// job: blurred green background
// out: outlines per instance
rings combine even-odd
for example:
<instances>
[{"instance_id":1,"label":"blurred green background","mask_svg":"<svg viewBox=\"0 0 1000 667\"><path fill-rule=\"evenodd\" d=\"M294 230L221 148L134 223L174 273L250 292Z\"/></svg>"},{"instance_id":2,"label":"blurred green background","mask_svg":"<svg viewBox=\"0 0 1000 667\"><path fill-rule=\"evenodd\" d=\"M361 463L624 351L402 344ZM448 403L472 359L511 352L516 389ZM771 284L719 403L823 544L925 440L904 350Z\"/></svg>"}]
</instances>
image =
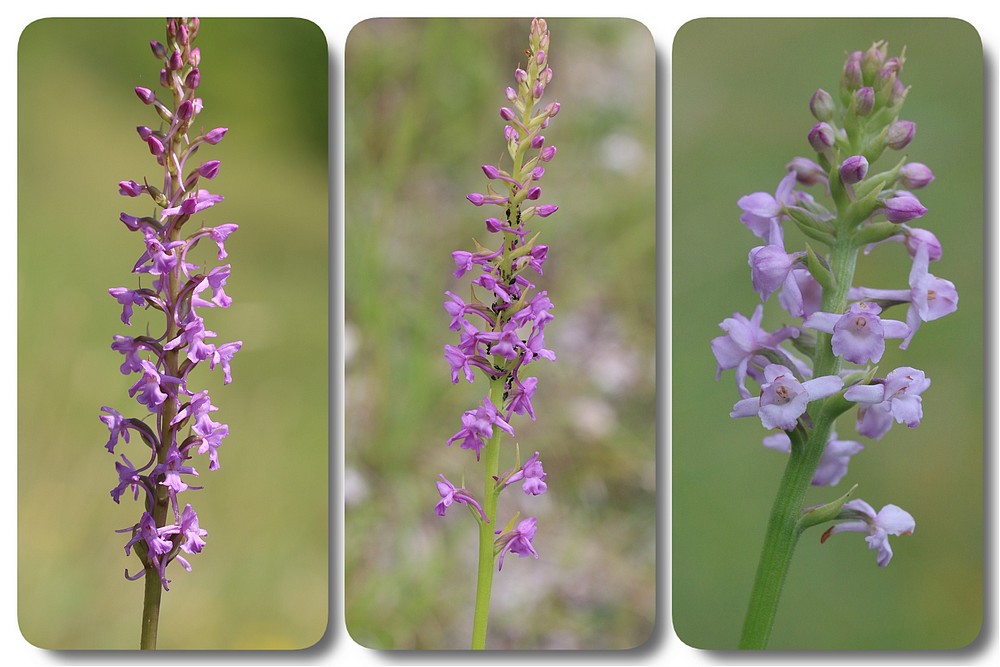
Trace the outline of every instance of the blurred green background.
<instances>
[{"instance_id":1,"label":"blurred green background","mask_svg":"<svg viewBox=\"0 0 1000 667\"><path fill-rule=\"evenodd\" d=\"M955 649L975 640L982 620L983 341L982 48L977 32L958 20L755 20L702 19L682 26L673 44L672 309L672 502L673 622L680 639L697 648L730 649L736 646L773 495L784 465L782 455L760 445L765 432L757 420L731 420L727 415L738 396L731 370L717 382L710 340L722 333L717 324L736 311L749 315L759 300L749 281L746 253L760 242L739 221L738 197L757 191L774 192L786 164L795 155L811 156L805 136L814 122L807 104L816 87L836 91L846 53L885 38L893 55L906 45L905 84L912 86L902 116L917 123L917 135L906 151L909 160L928 163L938 179L918 195L929 211L918 223L939 237L945 254L930 270L955 282L960 295L958 312L923 326L905 353L890 343L879 367L885 371L906 364L925 370L933 384L924 395L922 424L913 431L897 424L880 442L868 441L837 489L811 489L807 503L831 500L857 482L859 495L877 508L892 502L911 512L917 522L914 535L891 539L895 556L888 568L879 569L861 534L847 533L819 545L820 530L807 531L800 541L784 591L770 645L774 649ZM906 289L910 260L900 245L881 248L859 262L858 284ZM790 320L774 297L765 306L767 330ZM855 437L852 412L836 428L843 439ZM802 238L793 227L785 240L790 251L802 248ZM881 171L900 156L889 151L873 167Z\"/></svg>"},{"instance_id":2,"label":"blurred green background","mask_svg":"<svg viewBox=\"0 0 1000 667\"><path fill-rule=\"evenodd\" d=\"M464 195L486 187L480 164L495 163L504 151L499 108L528 42L530 19L512 20L369 20L354 27L346 45L346 316L345 617L351 637L366 647L405 649L467 648L470 643L477 542L475 523L461 511L435 516L437 473L480 490L482 473L472 453L444 444L486 392L484 379L452 386L443 347L458 342L442 306L445 290L468 294L468 279L454 279L451 251L491 242L482 221L494 211L472 208ZM549 493L532 499L516 489L500 498L503 521L517 510L539 519L535 544L540 560L509 558L495 580L487 647L501 649L626 649L649 639L655 615L655 162L655 56L651 36L641 24L625 20L552 20L550 56L554 77L543 101L558 100L563 108L544 134L559 151L546 170L541 202L559 204L559 212L534 226L551 249L537 288L548 290L555 307L545 340L559 360L537 363L536 423L517 415L513 421L523 458L538 449L548 475ZM500 468L514 465L511 443Z\"/></svg>"},{"instance_id":3,"label":"blurred green background","mask_svg":"<svg viewBox=\"0 0 1000 667\"><path fill-rule=\"evenodd\" d=\"M191 558L192 573L171 564L172 589L163 595L158 648L295 649L311 645L322 637L327 627L329 555L328 352L328 48L322 31L305 20L205 20L200 34L203 110L197 126L230 128L223 142L200 150L199 159L221 159L220 175L203 186L227 198L192 221L212 225L235 221L241 228L226 242L233 268L226 290L235 299L231 308L209 312L205 321L222 342L241 338L245 344L233 361L233 384L223 387L220 372L197 369L188 386L208 389L231 433L220 450L221 470L210 472L201 456L196 463L204 490L185 492L209 534L204 552ZM150 205L118 196L117 182L124 179L162 181L161 171L134 130L137 125L157 126L160 119L134 96L136 85L158 89L159 62L151 55L149 40L165 41L163 19L44 19L24 28L18 53L18 618L25 639L50 650L137 648L143 584L124 580L123 569L135 571L138 561L122 553L128 536L113 532L137 521L141 506L127 497L117 506L108 494L117 481L113 457L103 450L109 431L97 418L102 404L139 416L145 410L126 395L132 379L118 373L121 356L109 348L113 334L159 329L155 311L135 315L131 332L119 320L121 308L105 290L136 283L130 270L145 246L118 221L119 211L149 215ZM117 450L139 461L136 439Z\"/></svg>"}]
</instances>

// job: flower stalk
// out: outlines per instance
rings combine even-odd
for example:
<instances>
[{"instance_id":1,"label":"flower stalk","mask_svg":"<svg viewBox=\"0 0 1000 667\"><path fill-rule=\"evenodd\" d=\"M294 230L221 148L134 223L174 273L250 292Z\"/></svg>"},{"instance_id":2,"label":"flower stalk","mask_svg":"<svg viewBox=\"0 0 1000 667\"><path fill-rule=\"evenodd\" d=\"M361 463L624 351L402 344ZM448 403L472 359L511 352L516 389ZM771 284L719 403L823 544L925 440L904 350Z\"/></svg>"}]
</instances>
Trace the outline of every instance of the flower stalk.
<instances>
[{"instance_id":1,"label":"flower stalk","mask_svg":"<svg viewBox=\"0 0 1000 667\"><path fill-rule=\"evenodd\" d=\"M461 429L446 441L475 452L476 461L483 464L482 503L465 489L458 489L441 474L437 487L441 498L435 509L441 517L453 503L467 504L479 528L477 582L472 634L472 649L485 649L494 570L501 571L506 553L539 558L532 543L537 523L533 516L516 523L517 515L502 529L497 528L499 497L508 486L519 481L526 495L538 495L546 491L546 475L537 453L522 464L518 447L514 448L515 466L502 472L503 433L515 436L511 421L514 414L536 416L531 402L538 378L523 374L528 365L539 359L555 360L555 354L544 347L544 330L554 308L545 291L536 291L528 272L542 274L549 248L538 240L541 235L527 228L559 210L555 204L529 204L542 198L539 183L557 150L541 133L560 109L558 102L539 108L542 96L553 75L548 56L550 37L547 24L542 18L531 21L526 68L517 67L514 74L515 86L506 87L505 97L512 106L499 109L500 118L507 123L502 132L510 166L484 165L480 168L487 179L486 193L470 193L466 199L476 207L497 205L502 213L485 219L486 232L499 236L500 248L492 249L476 243L475 251L458 250L451 254L456 266L454 276L460 278L471 272L469 300L449 291L444 306L451 318L450 329L460 333L459 345L445 345L445 357L451 368L451 381L457 384L462 376L472 384L477 368L490 384L480 406L463 414Z\"/></svg>"},{"instance_id":2,"label":"flower stalk","mask_svg":"<svg viewBox=\"0 0 1000 667\"><path fill-rule=\"evenodd\" d=\"M877 375L887 340L903 339L898 348L905 349L921 324L956 311L958 296L953 284L929 273L929 262L941 259L941 246L931 232L907 225L928 211L910 191L929 185L935 176L926 165L901 160L888 171L872 174L869 168L885 150L902 150L914 139L915 123L898 118L909 89L900 82L905 56L888 57L886 43L877 42L866 51L851 52L845 64L838 98L820 89L810 99L809 107L817 122L806 135L816 160L796 156L774 194L759 192L740 198L741 222L765 244L750 251L751 281L764 302L774 293L784 311L802 323L770 333L761 328L762 305L749 320L738 313L720 325L727 334L711 341L719 372L735 368L739 398L730 414L734 418L758 416L764 428L780 430L764 439L764 445L790 453L772 508L740 641L741 649L766 648L787 573L800 535L811 526L834 521L820 539L846 531L864 532L870 549L877 550L877 565L885 568L892 556L888 536L912 534L916 523L908 513L892 504L877 512L862 499L848 500L854 489L819 507L804 507L808 486L833 486L846 476L850 457L864 449L860 442L839 440L834 430L837 417L856 407L855 427L861 436L880 440L895 422L914 428L921 422L923 392L931 384L922 371L907 366ZM875 289L853 285L859 257L893 242L903 243L912 261L908 289ZM813 241L803 252L787 253L783 231L789 222ZM821 185L833 204L832 211L801 187ZM905 321L889 319L884 311L908 304ZM760 383L756 396L746 386L748 379Z\"/></svg>"},{"instance_id":3,"label":"flower stalk","mask_svg":"<svg viewBox=\"0 0 1000 667\"><path fill-rule=\"evenodd\" d=\"M132 269L138 284L135 288L117 287L107 290L122 306L121 323L131 327L135 308L159 311L163 333L135 336L115 335L111 348L124 356L121 374L140 376L127 393L148 411L143 418L128 418L114 408L103 406L101 418L111 433L105 449L113 455L120 439L129 444L132 435L150 450L137 459L138 468L122 453L116 463L119 484L110 493L116 504L128 492L145 507L134 524L116 532L131 534L124 553L135 552L142 569L126 579L145 578L140 649L156 648L161 594L170 587L165 568L175 560L186 570L192 569L185 555L201 553L207 535L190 503L180 505L179 494L195 487L185 481L200 474L187 463L195 454L207 455L209 471L220 468L218 450L229 431L228 425L213 420L211 413L217 411L207 391L194 392L188 387L192 371L204 361L213 369L220 367L226 385L232 381L230 363L243 341L220 344L209 342L217 333L206 329L203 315L209 308L228 308L232 301L224 290L232 266L195 263L196 247L206 242L215 244L215 260L226 259L225 241L238 227L230 222L212 227L193 222L198 214L224 200L222 196L198 187L202 179L212 180L219 174L219 160L197 163L195 156L201 146L218 144L228 128L215 128L203 134L194 124L204 105L196 90L201 86L200 49L193 45L201 27L198 18L168 18L165 43L149 42L153 54L160 62L160 93L138 86L134 94L156 112L158 129L140 125L136 130L162 173L162 187L132 180L119 182L119 194L134 199L147 197L156 214L140 217L124 212L119 217L129 231L142 237L143 249ZM147 331L156 328L155 317L146 326Z\"/></svg>"}]
</instances>

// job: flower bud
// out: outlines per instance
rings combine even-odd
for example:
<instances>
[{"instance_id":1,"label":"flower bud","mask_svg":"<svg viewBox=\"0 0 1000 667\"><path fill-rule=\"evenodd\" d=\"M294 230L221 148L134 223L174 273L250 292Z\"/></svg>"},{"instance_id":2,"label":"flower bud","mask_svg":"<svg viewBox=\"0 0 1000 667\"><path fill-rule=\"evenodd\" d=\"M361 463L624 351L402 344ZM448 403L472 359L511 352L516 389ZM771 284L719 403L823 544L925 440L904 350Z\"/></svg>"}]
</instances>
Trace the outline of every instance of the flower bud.
<instances>
[{"instance_id":1,"label":"flower bud","mask_svg":"<svg viewBox=\"0 0 1000 667\"><path fill-rule=\"evenodd\" d=\"M159 157L164 153L164 147L161 141L154 135L150 135L146 138L146 142L152 155Z\"/></svg>"},{"instance_id":2,"label":"flower bud","mask_svg":"<svg viewBox=\"0 0 1000 667\"><path fill-rule=\"evenodd\" d=\"M897 78L893 83L887 102L888 106L896 106L902 103L905 99L908 88L900 81Z\"/></svg>"},{"instance_id":3,"label":"flower bud","mask_svg":"<svg viewBox=\"0 0 1000 667\"><path fill-rule=\"evenodd\" d=\"M505 90L505 97L511 102L515 102L517 99L517 93L513 88L508 86Z\"/></svg>"},{"instance_id":4,"label":"flower bud","mask_svg":"<svg viewBox=\"0 0 1000 667\"><path fill-rule=\"evenodd\" d=\"M906 147L912 140L915 133L915 122L904 120L898 120L891 124L887 130L886 139L886 145L895 150L900 150Z\"/></svg>"},{"instance_id":5,"label":"flower bud","mask_svg":"<svg viewBox=\"0 0 1000 667\"><path fill-rule=\"evenodd\" d=\"M210 144L214 145L220 142L228 130L228 128L215 128L207 133L205 136L205 141Z\"/></svg>"},{"instance_id":6,"label":"flower bud","mask_svg":"<svg viewBox=\"0 0 1000 667\"><path fill-rule=\"evenodd\" d=\"M200 84L200 70L196 67L190 71L185 79L185 87L190 90L196 89Z\"/></svg>"},{"instance_id":7,"label":"flower bud","mask_svg":"<svg viewBox=\"0 0 1000 667\"><path fill-rule=\"evenodd\" d=\"M540 81L536 81L532 91L533 97L536 100L541 98L544 92L544 87Z\"/></svg>"},{"instance_id":8,"label":"flower bud","mask_svg":"<svg viewBox=\"0 0 1000 667\"><path fill-rule=\"evenodd\" d=\"M503 223L499 219L492 217L485 219L486 229L492 233L496 233L500 231L503 226Z\"/></svg>"},{"instance_id":9,"label":"flower bud","mask_svg":"<svg viewBox=\"0 0 1000 667\"><path fill-rule=\"evenodd\" d=\"M855 90L861 86L863 82L863 78L861 66L862 52L856 51L850 55L845 63L841 84L843 88L849 91Z\"/></svg>"},{"instance_id":10,"label":"flower bud","mask_svg":"<svg viewBox=\"0 0 1000 667\"><path fill-rule=\"evenodd\" d=\"M535 212L538 216L543 217L547 217L557 211L559 207L556 205L550 205L549 204L535 207Z\"/></svg>"},{"instance_id":11,"label":"flower bud","mask_svg":"<svg viewBox=\"0 0 1000 667\"><path fill-rule=\"evenodd\" d=\"M889 198L884 203L884 212L888 220L893 223L903 223L923 216L927 210L919 201L916 197L904 194Z\"/></svg>"},{"instance_id":12,"label":"flower bud","mask_svg":"<svg viewBox=\"0 0 1000 667\"><path fill-rule=\"evenodd\" d=\"M153 130L145 126L138 126L136 129L141 139L144 141L152 134L153 134Z\"/></svg>"},{"instance_id":13,"label":"flower bud","mask_svg":"<svg viewBox=\"0 0 1000 667\"><path fill-rule=\"evenodd\" d=\"M504 136L505 140L509 143L517 143L519 140L519 136L517 132L513 127L508 125L504 129Z\"/></svg>"},{"instance_id":14,"label":"flower bud","mask_svg":"<svg viewBox=\"0 0 1000 667\"><path fill-rule=\"evenodd\" d=\"M544 111L545 115L551 118L557 115L560 109L560 104L557 102L553 102L546 106Z\"/></svg>"},{"instance_id":15,"label":"flower bud","mask_svg":"<svg viewBox=\"0 0 1000 667\"><path fill-rule=\"evenodd\" d=\"M855 93L855 113L859 116L868 116L872 111L874 107L874 91L872 87L866 86L858 89Z\"/></svg>"},{"instance_id":16,"label":"flower bud","mask_svg":"<svg viewBox=\"0 0 1000 667\"><path fill-rule=\"evenodd\" d=\"M136 183L135 181L130 180L128 181L121 181L119 184L119 194L124 196L135 197L139 196L143 191L143 186Z\"/></svg>"},{"instance_id":17,"label":"flower bud","mask_svg":"<svg viewBox=\"0 0 1000 667\"><path fill-rule=\"evenodd\" d=\"M502 107L499 112L501 118L506 121L511 121L514 119L515 115L513 110L507 107Z\"/></svg>"},{"instance_id":18,"label":"flower bud","mask_svg":"<svg viewBox=\"0 0 1000 667\"><path fill-rule=\"evenodd\" d=\"M194 47L189 53L189 63L194 67L198 67L200 63L200 48Z\"/></svg>"},{"instance_id":19,"label":"flower bud","mask_svg":"<svg viewBox=\"0 0 1000 667\"><path fill-rule=\"evenodd\" d=\"M189 42L189 30L187 26L183 24L178 27L177 36L177 42L182 46L186 46Z\"/></svg>"},{"instance_id":20,"label":"flower bud","mask_svg":"<svg viewBox=\"0 0 1000 667\"><path fill-rule=\"evenodd\" d=\"M481 165L482 170L488 179L495 179L500 177L500 172L498 168L492 165Z\"/></svg>"},{"instance_id":21,"label":"flower bud","mask_svg":"<svg viewBox=\"0 0 1000 667\"><path fill-rule=\"evenodd\" d=\"M515 81L520 84L525 84L528 79L528 75L526 71L518 67L515 71Z\"/></svg>"},{"instance_id":22,"label":"flower bud","mask_svg":"<svg viewBox=\"0 0 1000 667\"><path fill-rule=\"evenodd\" d=\"M545 162L549 162L553 158L556 153L556 146L550 145L543 148L540 152L539 157L541 161Z\"/></svg>"},{"instance_id":23,"label":"flower bud","mask_svg":"<svg viewBox=\"0 0 1000 667\"><path fill-rule=\"evenodd\" d=\"M821 181L826 181L827 175L825 171L817 164L811 160L803 157L796 157L786 165L786 170L795 172L797 182L804 185L813 185Z\"/></svg>"},{"instance_id":24,"label":"flower bud","mask_svg":"<svg viewBox=\"0 0 1000 667\"><path fill-rule=\"evenodd\" d=\"M540 149L544 144L544 135L536 135L532 138L530 146L534 149Z\"/></svg>"},{"instance_id":25,"label":"flower bud","mask_svg":"<svg viewBox=\"0 0 1000 667\"><path fill-rule=\"evenodd\" d=\"M940 243L934 234L927 230L919 228L909 228L905 237L905 242L908 252L911 257L916 257L918 249L923 246L927 247L929 261L937 261L942 256L942 248Z\"/></svg>"},{"instance_id":26,"label":"flower bud","mask_svg":"<svg viewBox=\"0 0 1000 667\"><path fill-rule=\"evenodd\" d=\"M538 66L544 66L546 59L546 55L543 50L539 50L535 55L535 60Z\"/></svg>"},{"instance_id":27,"label":"flower bud","mask_svg":"<svg viewBox=\"0 0 1000 667\"><path fill-rule=\"evenodd\" d=\"M162 60L166 58L166 51L165 46L161 43L155 40L150 40L150 46L154 56Z\"/></svg>"},{"instance_id":28,"label":"flower bud","mask_svg":"<svg viewBox=\"0 0 1000 667\"><path fill-rule=\"evenodd\" d=\"M861 63L862 70L865 80L872 80L878 72L882 69L887 53L887 45L884 41L874 43L863 55Z\"/></svg>"},{"instance_id":29,"label":"flower bud","mask_svg":"<svg viewBox=\"0 0 1000 667\"><path fill-rule=\"evenodd\" d=\"M170 87L169 77L165 68L160 70L160 76L159 78L161 87L168 88Z\"/></svg>"},{"instance_id":30,"label":"flower bud","mask_svg":"<svg viewBox=\"0 0 1000 667\"><path fill-rule=\"evenodd\" d=\"M152 104L156 98L154 93L150 89L142 87L137 87L134 89L136 94L143 103L147 105Z\"/></svg>"},{"instance_id":31,"label":"flower bud","mask_svg":"<svg viewBox=\"0 0 1000 667\"><path fill-rule=\"evenodd\" d=\"M899 183L903 188L910 189L919 189L924 187L931 183L935 178L933 172L925 165L921 163L907 163L902 166L899 171Z\"/></svg>"},{"instance_id":32,"label":"flower bud","mask_svg":"<svg viewBox=\"0 0 1000 667\"><path fill-rule=\"evenodd\" d=\"M174 50L171 54L168 61L167 65L168 69L175 71L180 70L183 66L183 60L181 54L179 50Z\"/></svg>"},{"instance_id":33,"label":"flower bud","mask_svg":"<svg viewBox=\"0 0 1000 667\"><path fill-rule=\"evenodd\" d=\"M185 100L177 107L176 114L176 118L182 122L190 121L194 114L194 108L191 100Z\"/></svg>"},{"instance_id":34,"label":"flower bud","mask_svg":"<svg viewBox=\"0 0 1000 667\"><path fill-rule=\"evenodd\" d=\"M536 181L540 180L544 175L545 169L541 166L536 166L531 172L531 180Z\"/></svg>"},{"instance_id":35,"label":"flower bud","mask_svg":"<svg viewBox=\"0 0 1000 667\"><path fill-rule=\"evenodd\" d=\"M833 128L826 122L821 122L814 125L808 133L808 140L810 144L818 153L822 153L828 150L834 145L835 135Z\"/></svg>"},{"instance_id":36,"label":"flower bud","mask_svg":"<svg viewBox=\"0 0 1000 667\"><path fill-rule=\"evenodd\" d=\"M815 91L810 99L809 106L810 110L816 119L820 121L828 121L832 119L835 109L833 98L828 92L821 88Z\"/></svg>"},{"instance_id":37,"label":"flower bud","mask_svg":"<svg viewBox=\"0 0 1000 667\"><path fill-rule=\"evenodd\" d=\"M220 160L211 160L202 164L198 169L199 175L210 180L215 178L218 173L220 166Z\"/></svg>"},{"instance_id":38,"label":"flower bud","mask_svg":"<svg viewBox=\"0 0 1000 667\"><path fill-rule=\"evenodd\" d=\"M840 175L842 182L846 185L857 183L864 179L868 171L869 165L868 161L864 156L856 155L845 159L840 168Z\"/></svg>"},{"instance_id":39,"label":"flower bud","mask_svg":"<svg viewBox=\"0 0 1000 667\"><path fill-rule=\"evenodd\" d=\"M536 200L540 197L541 193L541 188L537 186L531 186L527 191L525 198L529 200Z\"/></svg>"}]
</instances>

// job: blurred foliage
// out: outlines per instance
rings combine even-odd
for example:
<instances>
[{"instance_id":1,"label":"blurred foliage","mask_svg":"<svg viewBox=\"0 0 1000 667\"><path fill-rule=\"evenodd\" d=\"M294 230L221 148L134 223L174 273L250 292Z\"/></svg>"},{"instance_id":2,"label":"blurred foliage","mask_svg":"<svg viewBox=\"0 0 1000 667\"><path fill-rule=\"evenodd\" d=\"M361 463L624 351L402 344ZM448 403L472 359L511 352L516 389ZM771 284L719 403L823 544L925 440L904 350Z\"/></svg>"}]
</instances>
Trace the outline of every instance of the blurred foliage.
<instances>
[{"instance_id":1,"label":"blurred foliage","mask_svg":"<svg viewBox=\"0 0 1000 667\"><path fill-rule=\"evenodd\" d=\"M883 372L904 364L923 369L933 381L923 401L924 421L913 431L897 424L880 442L863 439L866 449L854 458L840 489L811 489L806 503L827 502L857 482L859 495L877 508L894 502L916 517L916 533L891 540L896 555L888 568L880 569L860 534L839 535L820 546L818 529L803 534L785 587L770 645L773 649L955 649L975 640L982 620L983 552L983 205L982 46L974 29L962 21L945 19L729 20L702 19L682 26L673 45L672 358L672 450L673 622L680 639L697 648L735 649L771 504L783 466L782 455L763 448L761 424L726 416L738 397L730 370L717 382L709 341L722 333L717 324L736 311L749 315L759 299L750 286L747 252L759 242L739 221L738 197L757 191L773 192L792 156L812 154L805 137L814 122L807 104L816 87L836 91L846 53L888 39L890 55L907 48L902 81L911 87L902 116L916 122L917 135L905 152L909 160L927 163L938 178L918 195L929 211L918 223L939 237L945 254L930 270L956 283L961 299L956 313L922 327L905 353L890 343L880 366ZM879 248L859 261L858 285L905 289L911 260L899 245ZM791 323L774 299L765 306L765 328ZM846 416L837 428L841 438L856 438L852 417ZM803 239L793 227L786 240L789 250L801 249ZM889 151L872 169L886 169L902 156Z\"/></svg>"},{"instance_id":2,"label":"blurred foliage","mask_svg":"<svg viewBox=\"0 0 1000 667\"><path fill-rule=\"evenodd\" d=\"M482 221L493 212L471 207L464 195L485 188L480 164L497 162L505 150L498 110L528 41L529 20L369 20L354 27L346 46L345 388L346 414L346 620L351 637L366 647L402 649L466 648L470 641L476 565L476 525L461 511L435 516L437 473L479 490L482 472L471 453L444 444L459 427L462 412L475 406L486 392L484 379L452 386L442 348L457 341L442 305L446 289L466 295L468 282L453 277L452 250L473 248L472 238L491 244ZM537 421L513 419L523 458L539 450L548 475L549 493L533 499L512 491L500 498L503 522L515 511L538 518L537 560L508 559L495 581L487 646L494 648L622 649L640 645L651 635L655 611L655 120L654 52L650 34L639 24L624 20L550 20L553 79L543 101L558 100L563 107L546 132L546 141L559 147L545 173L542 202L559 204L560 212L534 226L551 249L537 288L548 290L556 309L545 339L559 361L538 363ZM513 466L512 443L500 466Z\"/></svg>"},{"instance_id":3,"label":"blurred foliage","mask_svg":"<svg viewBox=\"0 0 1000 667\"><path fill-rule=\"evenodd\" d=\"M221 470L208 472L207 461L196 460L204 490L185 493L209 533L204 551L191 559L192 573L171 564L172 588L162 596L159 648L296 649L316 643L327 629L329 568L327 43L320 29L305 20L205 19L196 43L202 50L203 127L228 126L225 141L202 150L201 156L223 162L219 177L205 186L227 199L203 214L206 225L236 222L241 228L226 242L234 272L225 289L235 299L231 309L209 313L205 322L223 341L242 339L245 344L233 361L233 384L223 387L219 371L196 370L191 387L208 388L230 433L220 450ZM126 396L133 379L118 374L121 357L109 347L113 335L127 332L108 287L136 284L130 268L145 247L118 219L119 211L148 215L148 204L118 196L117 182L124 179L158 181L158 168L133 128L159 122L132 92L138 84L158 90L159 64L150 52L149 40L165 40L163 19L46 19L30 24L21 35L18 59L18 580L20 629L29 642L48 649L114 649L138 647L143 584L124 580L123 569L136 570L138 561L122 553L128 536L113 532L136 521L142 508L128 497L116 506L107 493L118 482L112 458L103 448L109 432L97 417L103 404L137 416L145 410ZM161 327L155 311L135 315L132 332ZM121 451L138 462L136 438Z\"/></svg>"}]
</instances>

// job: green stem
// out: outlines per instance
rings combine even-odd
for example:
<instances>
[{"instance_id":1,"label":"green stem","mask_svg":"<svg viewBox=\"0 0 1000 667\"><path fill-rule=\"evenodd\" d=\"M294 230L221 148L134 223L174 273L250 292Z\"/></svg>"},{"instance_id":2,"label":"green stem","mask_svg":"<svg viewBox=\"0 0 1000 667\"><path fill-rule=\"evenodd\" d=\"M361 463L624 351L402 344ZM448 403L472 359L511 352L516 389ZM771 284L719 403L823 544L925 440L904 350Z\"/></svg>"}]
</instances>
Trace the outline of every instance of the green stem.
<instances>
[{"instance_id":1,"label":"green stem","mask_svg":"<svg viewBox=\"0 0 1000 667\"><path fill-rule=\"evenodd\" d=\"M495 427L492 436L487 443L483 451L483 460L485 468L484 500L483 509L488 521L479 522L479 557L472 643L472 650L484 650L485 646L495 560L494 546L497 509L499 495L495 479L499 474L500 438L500 429ZM491 381L490 399L495 405L502 405L504 386L502 378Z\"/></svg>"},{"instance_id":2,"label":"green stem","mask_svg":"<svg viewBox=\"0 0 1000 667\"><path fill-rule=\"evenodd\" d=\"M156 646L159 614L159 608L162 590L159 574L154 568L150 567L146 569L144 577L145 588L143 610L141 634L140 649L145 650L155 650Z\"/></svg>"},{"instance_id":3,"label":"green stem","mask_svg":"<svg viewBox=\"0 0 1000 667\"><path fill-rule=\"evenodd\" d=\"M781 592L801 530L799 522L806 494L837 416L824 410L827 400L814 402L808 413L814 426L807 436L801 427L791 434L792 451L772 507L739 646L743 649L765 649L771 632ZM840 229L831 251L830 263L835 282L832 289L824 289L822 309L827 312L845 312L848 290L853 281L858 252L850 230ZM813 377L838 374L842 361L831 351L830 334L818 332Z\"/></svg>"}]
</instances>

